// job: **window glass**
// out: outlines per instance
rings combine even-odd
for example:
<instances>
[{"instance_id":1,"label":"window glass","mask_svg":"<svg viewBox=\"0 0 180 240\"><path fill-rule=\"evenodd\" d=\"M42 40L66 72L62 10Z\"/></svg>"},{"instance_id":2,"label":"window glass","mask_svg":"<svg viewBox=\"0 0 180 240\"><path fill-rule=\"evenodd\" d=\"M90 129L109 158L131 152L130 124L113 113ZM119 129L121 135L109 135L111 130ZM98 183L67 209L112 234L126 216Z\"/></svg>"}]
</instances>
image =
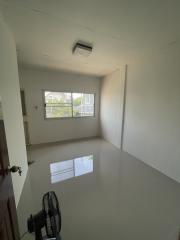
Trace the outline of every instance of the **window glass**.
<instances>
[{"instance_id":1,"label":"window glass","mask_svg":"<svg viewBox=\"0 0 180 240\"><path fill-rule=\"evenodd\" d=\"M46 118L62 118L75 117L79 117L94 116L94 94L86 93L79 93L59 92L46 91L44 92L45 102L45 114Z\"/></svg>"},{"instance_id":2,"label":"window glass","mask_svg":"<svg viewBox=\"0 0 180 240\"><path fill-rule=\"evenodd\" d=\"M94 94L75 93L72 94L73 98L73 116L76 117L90 116L94 116Z\"/></svg>"},{"instance_id":3,"label":"window glass","mask_svg":"<svg viewBox=\"0 0 180 240\"><path fill-rule=\"evenodd\" d=\"M61 92L51 92L45 91L45 106L46 118L59 118L72 117L72 108L71 93Z\"/></svg>"}]
</instances>

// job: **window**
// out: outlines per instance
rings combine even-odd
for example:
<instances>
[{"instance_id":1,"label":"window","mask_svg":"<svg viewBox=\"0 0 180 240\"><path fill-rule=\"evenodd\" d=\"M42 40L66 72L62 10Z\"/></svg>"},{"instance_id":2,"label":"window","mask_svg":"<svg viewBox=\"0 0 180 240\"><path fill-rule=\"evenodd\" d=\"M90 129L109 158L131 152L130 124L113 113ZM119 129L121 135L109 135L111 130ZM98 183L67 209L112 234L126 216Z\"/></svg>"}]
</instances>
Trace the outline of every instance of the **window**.
<instances>
[{"instance_id":1,"label":"window","mask_svg":"<svg viewBox=\"0 0 180 240\"><path fill-rule=\"evenodd\" d=\"M46 91L44 92L45 102L45 117L48 118L67 118L72 117L76 118L77 117L81 117L94 116L94 105L95 99L94 94L86 93L78 93L58 92Z\"/></svg>"},{"instance_id":2,"label":"window","mask_svg":"<svg viewBox=\"0 0 180 240\"><path fill-rule=\"evenodd\" d=\"M94 94L75 93L74 93L72 94L73 102L73 117L78 117L89 116L93 116L94 114Z\"/></svg>"},{"instance_id":3,"label":"window","mask_svg":"<svg viewBox=\"0 0 180 240\"><path fill-rule=\"evenodd\" d=\"M59 118L64 117L62 118L68 117L72 117L72 104L71 93L61 92L53 92L45 91L45 108L46 118Z\"/></svg>"}]
</instances>

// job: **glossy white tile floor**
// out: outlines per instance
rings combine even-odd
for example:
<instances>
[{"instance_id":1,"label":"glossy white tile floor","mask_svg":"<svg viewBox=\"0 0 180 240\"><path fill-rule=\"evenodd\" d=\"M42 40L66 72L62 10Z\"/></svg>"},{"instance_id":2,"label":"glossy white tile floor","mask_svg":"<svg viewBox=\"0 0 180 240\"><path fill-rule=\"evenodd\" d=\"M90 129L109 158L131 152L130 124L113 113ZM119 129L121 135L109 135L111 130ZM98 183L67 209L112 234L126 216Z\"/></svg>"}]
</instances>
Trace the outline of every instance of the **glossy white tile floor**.
<instances>
[{"instance_id":1,"label":"glossy white tile floor","mask_svg":"<svg viewBox=\"0 0 180 240\"><path fill-rule=\"evenodd\" d=\"M178 232L180 228L180 185L162 174L126 153L120 151L110 144L100 139L90 140L65 144L34 148L29 153L29 157L36 162L30 166L29 171L18 208L19 222L21 234L26 231L26 220L30 213L35 213L41 209L41 203L43 194L50 190L54 190L58 197L61 206L62 218L62 229L61 236L62 240L108 240L112 239L129 240L176 240ZM23 239L34 239L34 236L26 234Z\"/></svg>"}]
</instances>

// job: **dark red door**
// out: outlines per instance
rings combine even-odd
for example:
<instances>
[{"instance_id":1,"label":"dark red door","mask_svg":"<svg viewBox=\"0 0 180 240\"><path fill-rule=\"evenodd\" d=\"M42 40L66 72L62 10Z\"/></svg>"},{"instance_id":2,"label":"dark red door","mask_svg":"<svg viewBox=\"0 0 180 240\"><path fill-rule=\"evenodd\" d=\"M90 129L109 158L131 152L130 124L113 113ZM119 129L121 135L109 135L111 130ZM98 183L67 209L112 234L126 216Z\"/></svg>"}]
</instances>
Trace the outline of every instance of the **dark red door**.
<instances>
[{"instance_id":1,"label":"dark red door","mask_svg":"<svg viewBox=\"0 0 180 240\"><path fill-rule=\"evenodd\" d=\"M19 235L17 217L15 202L12 184L11 174L8 172L9 164L8 152L7 147L6 138L3 120L0 120L0 240L20 240Z\"/></svg>"}]
</instances>

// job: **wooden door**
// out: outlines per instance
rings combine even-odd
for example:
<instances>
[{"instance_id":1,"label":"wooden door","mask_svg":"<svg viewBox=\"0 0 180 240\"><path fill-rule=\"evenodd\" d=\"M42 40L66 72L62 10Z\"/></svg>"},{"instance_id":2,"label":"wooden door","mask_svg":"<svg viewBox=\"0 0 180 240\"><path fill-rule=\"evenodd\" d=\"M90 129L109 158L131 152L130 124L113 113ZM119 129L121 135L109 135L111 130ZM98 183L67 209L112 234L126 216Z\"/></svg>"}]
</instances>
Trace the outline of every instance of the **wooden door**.
<instances>
[{"instance_id":1,"label":"wooden door","mask_svg":"<svg viewBox=\"0 0 180 240\"><path fill-rule=\"evenodd\" d=\"M11 176L10 172L8 171L9 163L8 153L4 125L3 120L0 120L0 240L18 240L20 239L19 235L17 217L15 202Z\"/></svg>"}]
</instances>

